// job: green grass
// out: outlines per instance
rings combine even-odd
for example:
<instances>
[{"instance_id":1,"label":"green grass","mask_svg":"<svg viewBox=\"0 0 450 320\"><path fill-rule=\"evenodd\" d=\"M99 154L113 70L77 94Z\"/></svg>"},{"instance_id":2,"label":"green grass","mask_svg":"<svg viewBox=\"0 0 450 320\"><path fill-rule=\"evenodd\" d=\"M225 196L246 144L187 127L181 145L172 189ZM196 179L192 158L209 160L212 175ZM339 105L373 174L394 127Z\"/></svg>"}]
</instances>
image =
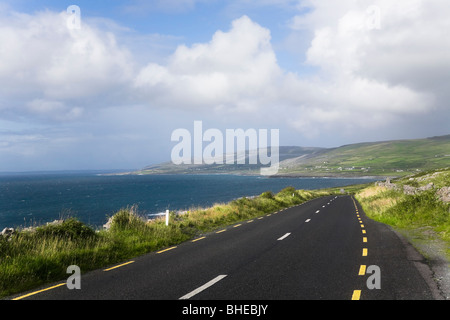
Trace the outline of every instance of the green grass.
<instances>
[{"instance_id":1,"label":"green grass","mask_svg":"<svg viewBox=\"0 0 450 320\"><path fill-rule=\"evenodd\" d=\"M112 218L111 227L107 230L95 230L74 218L70 218L58 225L49 225L37 227L32 231L20 231L8 239L0 237L0 298L31 289L48 283L67 279L66 268L71 265L77 265L84 272L109 266L143 254L156 251L191 239L201 234L221 228L237 222L253 218L302 203L308 200L333 193L333 190L304 191L288 187L276 194L269 191L253 198L241 198L226 204L217 204L210 208L195 208L182 215L177 215L172 212L169 226L166 227L164 218L148 221L141 217L136 206L119 210Z\"/></svg>"},{"instance_id":2,"label":"green grass","mask_svg":"<svg viewBox=\"0 0 450 320\"><path fill-rule=\"evenodd\" d=\"M444 169L432 170L392 181L399 186L399 190L376 186L371 186L361 190L356 193L355 198L359 201L367 215L374 220L387 224L399 229L409 231L413 231L419 237L423 237L414 231L421 230L432 230L437 240L442 241L446 248L446 255L450 260L450 204L442 202L439 198L436 193L442 187L450 185L450 168ZM433 183L435 188L410 195L403 193L403 186L408 185L417 188L425 185L429 183Z\"/></svg>"}]
</instances>

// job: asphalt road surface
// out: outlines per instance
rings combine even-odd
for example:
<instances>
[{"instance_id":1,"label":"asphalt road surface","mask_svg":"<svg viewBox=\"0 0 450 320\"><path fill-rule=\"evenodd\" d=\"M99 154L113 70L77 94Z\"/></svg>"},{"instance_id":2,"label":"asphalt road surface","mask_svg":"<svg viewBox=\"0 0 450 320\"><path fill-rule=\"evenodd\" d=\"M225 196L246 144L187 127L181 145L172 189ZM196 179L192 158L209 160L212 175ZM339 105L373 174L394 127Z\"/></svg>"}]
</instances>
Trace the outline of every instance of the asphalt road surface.
<instances>
[{"instance_id":1,"label":"asphalt road surface","mask_svg":"<svg viewBox=\"0 0 450 320\"><path fill-rule=\"evenodd\" d=\"M64 281L30 292L11 297L22 300L34 299L49 300L184 300L224 300L228 301L251 300L430 300L439 298L433 289L433 280L427 275L428 271L423 257L388 227L367 218L358 203L350 196L325 197L309 201L301 205L230 226L204 235L194 240L106 268L81 275L80 281L81 289L69 289Z\"/></svg>"}]
</instances>

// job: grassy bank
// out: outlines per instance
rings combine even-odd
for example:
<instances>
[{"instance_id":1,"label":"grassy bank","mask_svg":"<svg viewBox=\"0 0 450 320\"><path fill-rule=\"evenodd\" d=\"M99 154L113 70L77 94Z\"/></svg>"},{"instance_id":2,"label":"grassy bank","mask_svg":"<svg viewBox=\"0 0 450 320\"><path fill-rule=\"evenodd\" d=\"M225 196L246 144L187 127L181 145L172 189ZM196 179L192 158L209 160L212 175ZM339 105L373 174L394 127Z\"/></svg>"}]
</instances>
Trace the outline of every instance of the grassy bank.
<instances>
[{"instance_id":1,"label":"grassy bank","mask_svg":"<svg viewBox=\"0 0 450 320\"><path fill-rule=\"evenodd\" d=\"M78 265L83 272L105 267L150 252L183 242L204 233L241 221L253 218L302 203L311 199L339 191L339 189L332 189L312 191L298 190L288 187L276 194L265 192L258 197L238 199L226 204L217 204L210 208L195 208L182 215L171 214L170 224L166 227L164 219L147 220L142 217L135 206L120 210L113 216L109 230L95 230L74 218L67 219L60 223L37 227L30 231L20 230L8 238L0 237L0 298L16 293L22 292L47 283L67 279L66 268L70 265Z\"/></svg>"},{"instance_id":2,"label":"grassy bank","mask_svg":"<svg viewBox=\"0 0 450 320\"><path fill-rule=\"evenodd\" d=\"M366 188L356 193L355 197L361 204L366 214L372 219L392 226L406 235L411 242L419 248L426 245L435 244L441 247L444 254L450 261L450 203L442 201L442 192L443 188L450 186L450 168L430 171L394 180L390 183L383 183Z\"/></svg>"}]
</instances>

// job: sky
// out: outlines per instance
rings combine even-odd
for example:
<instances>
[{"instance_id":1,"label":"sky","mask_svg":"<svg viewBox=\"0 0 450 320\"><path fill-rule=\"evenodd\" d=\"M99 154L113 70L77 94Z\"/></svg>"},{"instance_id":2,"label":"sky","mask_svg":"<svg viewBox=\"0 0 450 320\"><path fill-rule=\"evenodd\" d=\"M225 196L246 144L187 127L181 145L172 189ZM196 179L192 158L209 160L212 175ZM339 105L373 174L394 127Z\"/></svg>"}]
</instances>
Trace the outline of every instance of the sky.
<instances>
[{"instance_id":1,"label":"sky","mask_svg":"<svg viewBox=\"0 0 450 320\"><path fill-rule=\"evenodd\" d=\"M0 172L56 170L87 170L138 169L148 165L170 160L171 149L176 145L170 138L175 129L184 128L192 132L195 121L202 121L203 129L279 129L280 145L332 147L361 142L421 138L449 134L450 102L450 7L447 0L179 0L84 1L42 0L0 0ZM79 6L79 15L66 12L70 5Z\"/></svg>"}]
</instances>

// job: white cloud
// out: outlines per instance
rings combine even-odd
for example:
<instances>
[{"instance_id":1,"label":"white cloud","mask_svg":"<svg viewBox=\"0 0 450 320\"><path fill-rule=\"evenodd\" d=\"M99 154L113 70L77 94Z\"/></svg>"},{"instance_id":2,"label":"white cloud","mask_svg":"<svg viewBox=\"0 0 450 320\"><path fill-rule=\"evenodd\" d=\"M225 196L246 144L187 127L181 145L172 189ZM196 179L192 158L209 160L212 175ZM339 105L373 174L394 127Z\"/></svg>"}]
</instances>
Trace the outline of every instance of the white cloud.
<instances>
[{"instance_id":1,"label":"white cloud","mask_svg":"<svg viewBox=\"0 0 450 320\"><path fill-rule=\"evenodd\" d=\"M439 0L428 2L417 0L394 5L386 0L337 2L332 0L321 0L302 3L310 7L310 11L292 19L292 29L308 29L313 35L306 53L306 63L319 69L319 73L312 75L299 75L280 69L271 41L270 30L261 26L245 16L234 20L229 31L217 31L209 43L200 43L189 47L182 45L171 55L166 65L151 63L141 70L134 83L145 99L153 104L170 108L182 108L196 110L209 110L220 115L226 113L250 119L261 114L270 115L270 119L280 124L287 123L309 137L323 133L330 134L336 132L351 135L355 128L379 130L388 128L401 119L424 116L439 108L439 102L446 93L438 90L438 83L448 79L448 72L439 72L438 68L446 68L450 61L438 47L446 47L450 44L443 41L445 31L439 29L441 23L446 25L445 14L431 15L434 10L444 10Z\"/></svg>"},{"instance_id":2,"label":"white cloud","mask_svg":"<svg viewBox=\"0 0 450 320\"><path fill-rule=\"evenodd\" d=\"M32 15L17 13L2 16L0 20L0 42L3 49L0 49L0 97L8 102L8 107L13 113L36 112L42 116L47 112L52 118L57 110L66 110L68 119L80 114L79 106L68 106L72 101L97 97L115 91L131 80L133 67L128 52L117 44L113 34L90 27L88 23L84 23L81 29L68 29L67 24L67 14L46 11ZM60 114L59 119L65 118Z\"/></svg>"},{"instance_id":3,"label":"white cloud","mask_svg":"<svg viewBox=\"0 0 450 320\"><path fill-rule=\"evenodd\" d=\"M439 110L448 114L448 107L442 104L448 94L442 89L442 85L450 80L450 61L447 56L450 51L450 42L446 34L448 29L450 9L445 0L401 0L397 1L381 0L354 1L313 0L302 3L312 10L308 13L293 18L291 27L295 30L313 30L313 37L307 53L307 63L321 69L314 87L310 89L325 93L320 99L304 99L301 109L301 119L293 119L292 123L302 132L320 131L310 130L313 125L326 125L333 130L352 127L344 124L350 118L364 128L386 129L405 117L429 116Z\"/></svg>"},{"instance_id":4,"label":"white cloud","mask_svg":"<svg viewBox=\"0 0 450 320\"><path fill-rule=\"evenodd\" d=\"M257 104L270 96L272 86L282 73L277 63L275 54L270 43L271 38L269 30L260 26L246 16L234 21L229 32L217 31L209 43L201 43L188 47L184 45L180 45L170 58L167 65L162 65L151 63L144 68L136 78L135 85L148 100L166 106L178 108L238 108L242 111L255 111Z\"/></svg>"}]
</instances>

